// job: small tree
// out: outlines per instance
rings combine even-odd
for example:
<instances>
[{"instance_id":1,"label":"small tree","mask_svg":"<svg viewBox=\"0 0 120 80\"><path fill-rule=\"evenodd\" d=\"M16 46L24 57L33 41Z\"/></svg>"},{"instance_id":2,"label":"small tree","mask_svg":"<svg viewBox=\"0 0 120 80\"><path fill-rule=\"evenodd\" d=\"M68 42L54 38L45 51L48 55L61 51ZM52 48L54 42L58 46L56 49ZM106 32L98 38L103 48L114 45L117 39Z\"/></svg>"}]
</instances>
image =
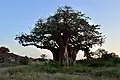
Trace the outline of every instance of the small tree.
<instances>
[{"instance_id":1,"label":"small tree","mask_svg":"<svg viewBox=\"0 0 120 80\"><path fill-rule=\"evenodd\" d=\"M48 56L45 54L41 54L41 58L44 59Z\"/></svg>"},{"instance_id":2,"label":"small tree","mask_svg":"<svg viewBox=\"0 0 120 80\"><path fill-rule=\"evenodd\" d=\"M101 58L105 60L112 60L120 58L118 56L118 55L113 52L109 53L106 53L102 54Z\"/></svg>"},{"instance_id":3,"label":"small tree","mask_svg":"<svg viewBox=\"0 0 120 80\"><path fill-rule=\"evenodd\" d=\"M117 54L113 52L112 52L108 54L111 54L112 58L119 58Z\"/></svg>"},{"instance_id":4,"label":"small tree","mask_svg":"<svg viewBox=\"0 0 120 80\"><path fill-rule=\"evenodd\" d=\"M27 65L29 61L28 62L28 57L26 56L20 60L20 64L23 65Z\"/></svg>"},{"instance_id":5,"label":"small tree","mask_svg":"<svg viewBox=\"0 0 120 80\"><path fill-rule=\"evenodd\" d=\"M108 54L108 52L104 49L99 48L94 52L94 56L95 54L99 59L103 57L102 56L105 54Z\"/></svg>"}]
</instances>

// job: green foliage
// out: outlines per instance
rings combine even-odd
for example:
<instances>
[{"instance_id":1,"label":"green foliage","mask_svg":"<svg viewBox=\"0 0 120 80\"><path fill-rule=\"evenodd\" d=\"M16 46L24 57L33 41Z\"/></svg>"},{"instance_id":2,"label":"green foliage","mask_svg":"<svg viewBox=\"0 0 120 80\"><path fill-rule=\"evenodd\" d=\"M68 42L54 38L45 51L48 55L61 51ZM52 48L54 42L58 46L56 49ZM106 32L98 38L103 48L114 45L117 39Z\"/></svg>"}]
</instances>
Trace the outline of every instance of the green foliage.
<instances>
[{"instance_id":1,"label":"green foliage","mask_svg":"<svg viewBox=\"0 0 120 80\"><path fill-rule=\"evenodd\" d=\"M64 73L72 74L76 74L79 73L77 74L82 73L86 73L91 72L92 68L88 67L80 66L75 66L73 67L61 67L59 70L59 72Z\"/></svg>"},{"instance_id":2,"label":"green foliage","mask_svg":"<svg viewBox=\"0 0 120 80\"><path fill-rule=\"evenodd\" d=\"M58 67L57 69L56 64L52 63L53 64L48 64L47 63L43 64L41 67L40 65L40 70L44 72L44 71L50 73L56 73L58 71Z\"/></svg>"},{"instance_id":3,"label":"green foliage","mask_svg":"<svg viewBox=\"0 0 120 80\"><path fill-rule=\"evenodd\" d=\"M99 48L94 52L92 52L93 56L95 56L96 59L103 60L115 60L115 62L117 62L119 58L117 54L113 52L111 53L107 53L109 52L104 49Z\"/></svg>"},{"instance_id":4,"label":"green foliage","mask_svg":"<svg viewBox=\"0 0 120 80\"><path fill-rule=\"evenodd\" d=\"M46 63L40 64L32 64L28 65L28 69L32 71L39 72L43 72L52 73L56 73L59 69L59 65L58 65L54 62L50 63Z\"/></svg>"},{"instance_id":5,"label":"green foliage","mask_svg":"<svg viewBox=\"0 0 120 80\"><path fill-rule=\"evenodd\" d=\"M117 66L120 62L120 58L114 58L113 61Z\"/></svg>"}]
</instances>

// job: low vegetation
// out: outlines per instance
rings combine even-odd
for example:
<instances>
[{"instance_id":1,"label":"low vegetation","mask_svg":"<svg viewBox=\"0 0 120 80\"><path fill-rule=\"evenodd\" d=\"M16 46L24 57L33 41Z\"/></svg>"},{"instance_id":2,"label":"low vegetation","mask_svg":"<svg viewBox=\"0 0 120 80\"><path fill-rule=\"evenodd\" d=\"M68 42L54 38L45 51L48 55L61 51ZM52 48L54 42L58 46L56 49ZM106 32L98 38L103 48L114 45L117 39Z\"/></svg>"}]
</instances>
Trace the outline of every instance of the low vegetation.
<instances>
[{"instance_id":1,"label":"low vegetation","mask_svg":"<svg viewBox=\"0 0 120 80\"><path fill-rule=\"evenodd\" d=\"M30 73L19 73L12 75L12 78L9 74L3 75L5 76L0 76L0 79L3 80L80 80L79 76L68 75L64 74L59 74L59 73L52 75L53 74L39 73L32 72Z\"/></svg>"},{"instance_id":2,"label":"low vegetation","mask_svg":"<svg viewBox=\"0 0 120 80\"><path fill-rule=\"evenodd\" d=\"M22 67L14 67L9 69L5 71L1 74L0 75L0 80L21 80L19 79L25 80L29 80L27 79L32 80L79 80L83 79L81 80L86 80L85 78L89 79L90 80L97 80L95 79L100 80L100 79L105 80L119 80L120 78L120 64L118 63L119 64L114 63L114 60L110 61L102 61L102 63L99 59L98 61L94 60L95 61L91 60L92 61L86 60L81 60L80 62L79 60L75 66L70 66L72 67L68 66L60 67L57 63L53 62L49 63L37 64L32 64L26 65Z\"/></svg>"}]
</instances>

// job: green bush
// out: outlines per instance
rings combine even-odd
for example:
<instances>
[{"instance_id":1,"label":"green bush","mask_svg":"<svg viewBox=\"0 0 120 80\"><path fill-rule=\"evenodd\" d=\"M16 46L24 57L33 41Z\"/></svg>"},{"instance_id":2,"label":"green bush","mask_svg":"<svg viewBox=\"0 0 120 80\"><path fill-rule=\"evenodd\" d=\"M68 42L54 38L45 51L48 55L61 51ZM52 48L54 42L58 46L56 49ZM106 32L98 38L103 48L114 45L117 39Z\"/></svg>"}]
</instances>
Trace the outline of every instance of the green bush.
<instances>
[{"instance_id":1,"label":"green bush","mask_svg":"<svg viewBox=\"0 0 120 80\"><path fill-rule=\"evenodd\" d=\"M48 73L56 73L58 70L58 66L53 62L51 63L44 63L44 64L40 66L40 70Z\"/></svg>"}]
</instances>

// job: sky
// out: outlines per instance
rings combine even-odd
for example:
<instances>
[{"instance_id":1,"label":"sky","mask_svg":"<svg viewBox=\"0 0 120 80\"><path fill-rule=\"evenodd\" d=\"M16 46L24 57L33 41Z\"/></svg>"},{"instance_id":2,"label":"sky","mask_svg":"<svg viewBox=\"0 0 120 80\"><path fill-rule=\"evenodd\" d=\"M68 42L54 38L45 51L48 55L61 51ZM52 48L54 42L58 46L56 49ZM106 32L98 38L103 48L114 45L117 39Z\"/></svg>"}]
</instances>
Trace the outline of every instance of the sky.
<instances>
[{"instance_id":1,"label":"sky","mask_svg":"<svg viewBox=\"0 0 120 80\"><path fill-rule=\"evenodd\" d=\"M82 13L86 13L86 16L89 16L91 19L91 23L98 24L102 25L101 26L101 32L107 36L106 41L104 45L101 47L103 48L110 52L114 52L120 56L120 48L119 50L120 44L120 22L120 8L119 3L120 5L120 0L0 0L0 46L5 46L9 48L10 50L16 54L18 54L24 56L26 55L30 57L41 57L39 56L43 53L47 53L48 58L52 58L52 53L51 55L50 51L39 49L36 48L31 46L29 47L22 47L18 42L14 40L15 36L21 32L29 32L33 28L36 21L40 18L45 18L54 13L59 6L63 6L65 5L72 6L73 8L73 9L81 11ZM83 54L82 52L79 52L77 56L77 59L82 58ZM94 50L98 48L99 47L95 47Z\"/></svg>"}]
</instances>

